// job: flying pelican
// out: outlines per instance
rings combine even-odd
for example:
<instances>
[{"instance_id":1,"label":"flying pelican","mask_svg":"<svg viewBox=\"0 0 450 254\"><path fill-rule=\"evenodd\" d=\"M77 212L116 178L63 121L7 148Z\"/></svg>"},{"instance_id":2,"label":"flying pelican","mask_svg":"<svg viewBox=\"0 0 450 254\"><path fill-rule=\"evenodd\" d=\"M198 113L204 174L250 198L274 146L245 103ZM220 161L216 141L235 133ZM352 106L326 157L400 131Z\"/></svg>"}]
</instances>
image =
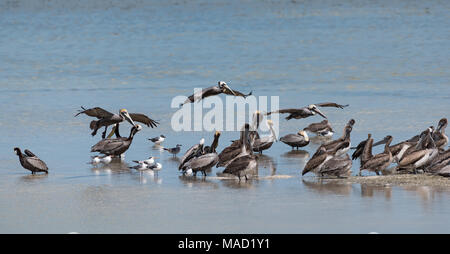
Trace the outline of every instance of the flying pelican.
<instances>
[{"instance_id":1,"label":"flying pelican","mask_svg":"<svg viewBox=\"0 0 450 254\"><path fill-rule=\"evenodd\" d=\"M182 168L183 172L187 171L187 169L192 169L193 175L196 176L197 172L201 171L204 177L206 177L206 171L210 169L218 162L219 158L216 152L216 149L218 145L218 141L221 133L217 130L214 135L214 139L210 147L205 147L203 150L202 155L198 156L199 157L194 157L184 164Z\"/></svg>"},{"instance_id":2,"label":"flying pelican","mask_svg":"<svg viewBox=\"0 0 450 254\"><path fill-rule=\"evenodd\" d=\"M156 137L149 139L147 140L149 140L157 145L159 145L164 141L166 137L163 135L158 136L160 137Z\"/></svg>"},{"instance_id":3,"label":"flying pelican","mask_svg":"<svg viewBox=\"0 0 450 254\"><path fill-rule=\"evenodd\" d=\"M142 129L141 125L136 125L131 128L129 137L126 138L124 137L112 139L108 138L107 139L103 139L96 144L91 148L91 152L98 152L102 154L116 156L121 156L124 152L128 150L132 142L133 138L136 133Z\"/></svg>"},{"instance_id":4,"label":"flying pelican","mask_svg":"<svg viewBox=\"0 0 450 254\"><path fill-rule=\"evenodd\" d=\"M319 148L315 154L313 156L306 164L302 172L302 176L309 172L313 172L318 175L320 171L326 162L330 160L336 156L336 152L345 147L349 145L349 144L348 140L347 142L342 142L332 149L327 151L325 147L321 146Z\"/></svg>"},{"instance_id":5,"label":"flying pelican","mask_svg":"<svg viewBox=\"0 0 450 254\"><path fill-rule=\"evenodd\" d=\"M331 137L334 133L334 132L330 124L327 119L324 120L318 123L313 123L303 129L304 131L308 131L315 134L319 136Z\"/></svg>"},{"instance_id":6,"label":"flying pelican","mask_svg":"<svg viewBox=\"0 0 450 254\"><path fill-rule=\"evenodd\" d=\"M253 93L251 92L246 95L240 92L233 90L223 81L219 81L217 86L213 86L203 89L199 92L191 95L188 98L184 103L180 104L180 107L184 105L184 104L191 103L197 101L199 101L207 97L214 96L223 93L229 95L240 96L245 98L245 97L249 96Z\"/></svg>"},{"instance_id":7,"label":"flying pelican","mask_svg":"<svg viewBox=\"0 0 450 254\"><path fill-rule=\"evenodd\" d=\"M252 143L249 139L249 125L245 123L244 130L244 136L242 144L240 149L240 153L228 164L223 172L224 173L236 175L240 180L243 175L247 181L248 180L247 175L253 172L257 169L257 161L255 156L252 151Z\"/></svg>"},{"instance_id":8,"label":"flying pelican","mask_svg":"<svg viewBox=\"0 0 450 254\"><path fill-rule=\"evenodd\" d=\"M180 152L182 144L181 146L181 144L177 144L175 147L171 148L162 148L172 154L174 158L179 152Z\"/></svg>"},{"instance_id":9,"label":"flying pelican","mask_svg":"<svg viewBox=\"0 0 450 254\"><path fill-rule=\"evenodd\" d=\"M303 147L309 144L310 140L306 132L302 130L301 130L296 134L288 134L280 138L280 141L292 147L292 149L293 151L295 146L298 150L299 147Z\"/></svg>"},{"instance_id":10,"label":"flying pelican","mask_svg":"<svg viewBox=\"0 0 450 254\"><path fill-rule=\"evenodd\" d=\"M90 135L95 136L98 129L104 126L106 130L102 134L102 138L105 138L108 125L119 124L125 120L134 126L136 126L135 121L140 122L150 127L156 127L159 122L151 119L147 116L143 114L137 113L130 113L125 109L121 109L118 114L114 114L107 111L99 107L92 108L88 109L82 108L75 116L75 117L81 114L85 114L91 117L95 117L100 120L94 120L90 122L90 127L93 131ZM113 135L114 130L110 133L109 137Z\"/></svg>"},{"instance_id":11,"label":"flying pelican","mask_svg":"<svg viewBox=\"0 0 450 254\"><path fill-rule=\"evenodd\" d=\"M255 138L255 140L252 145L253 149L254 152L258 152L262 155L262 151L265 150L269 149L275 141L277 141L276 133L275 132L273 128L273 121L271 120L267 120L267 123L271 132L271 135L262 137L261 138L251 137L249 138Z\"/></svg>"},{"instance_id":12,"label":"flying pelican","mask_svg":"<svg viewBox=\"0 0 450 254\"><path fill-rule=\"evenodd\" d=\"M249 139L250 135L250 126L247 122L241 131L240 136L239 142L234 142L229 146L222 150L222 152L217 156L219 156L219 160L216 166L217 167L225 167L234 159L241 154L242 150L242 147L245 141L245 139ZM247 150L248 148L249 150L249 146L245 146ZM248 135L247 137L244 135ZM255 137L257 136L252 136Z\"/></svg>"},{"instance_id":13,"label":"flying pelican","mask_svg":"<svg viewBox=\"0 0 450 254\"><path fill-rule=\"evenodd\" d=\"M203 151L204 139L203 137L199 142L199 144L194 145L188 149L185 153L181 158L179 168L177 169L182 170L183 167L185 163L186 163L191 159L193 158L201 155Z\"/></svg>"},{"instance_id":14,"label":"flying pelican","mask_svg":"<svg viewBox=\"0 0 450 254\"><path fill-rule=\"evenodd\" d=\"M34 154L30 151L27 149L25 149L24 154L21 152L20 148L15 147L14 150L16 154L19 158L20 164L26 169L30 171L34 174L38 172L44 172L48 175L48 168L46 164Z\"/></svg>"},{"instance_id":15,"label":"flying pelican","mask_svg":"<svg viewBox=\"0 0 450 254\"><path fill-rule=\"evenodd\" d=\"M266 115L269 115L274 113L278 113L283 114L288 113L289 115L285 118L288 120L295 118L293 119L300 119L309 117L315 115L316 113L320 115L324 118L328 118L316 107L334 107L341 108L341 109L348 106L348 104L346 105L342 105L334 103L320 103L318 104L313 104L297 109L283 109L266 113Z\"/></svg>"},{"instance_id":16,"label":"flying pelican","mask_svg":"<svg viewBox=\"0 0 450 254\"><path fill-rule=\"evenodd\" d=\"M422 144L424 139L427 139L431 141L431 145L430 148L427 147L424 149L417 150L409 154L404 156L398 163L398 169L412 169L416 173L418 168L425 166L430 162L438 155L439 151L432 137L431 138L431 134L428 130L427 136L426 137L422 137L422 140L418 142Z\"/></svg>"},{"instance_id":17,"label":"flying pelican","mask_svg":"<svg viewBox=\"0 0 450 254\"><path fill-rule=\"evenodd\" d=\"M365 165L361 165L359 174L361 175L361 171L365 170L372 171L379 175L380 172L384 170L392 163L393 159L393 157L391 152L389 148L389 146L392 141L393 137L389 135L385 138L387 138L387 143L386 141L384 152L376 155L367 160L364 164Z\"/></svg>"}]
</instances>

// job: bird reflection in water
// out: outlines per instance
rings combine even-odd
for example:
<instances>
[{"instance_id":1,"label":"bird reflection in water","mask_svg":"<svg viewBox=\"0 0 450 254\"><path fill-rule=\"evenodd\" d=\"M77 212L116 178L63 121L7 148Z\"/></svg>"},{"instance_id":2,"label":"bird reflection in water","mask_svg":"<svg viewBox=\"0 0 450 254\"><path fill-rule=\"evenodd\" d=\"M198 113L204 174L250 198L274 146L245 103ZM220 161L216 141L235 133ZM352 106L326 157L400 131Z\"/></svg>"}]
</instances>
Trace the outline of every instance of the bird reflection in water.
<instances>
[{"instance_id":1,"label":"bird reflection in water","mask_svg":"<svg viewBox=\"0 0 450 254\"><path fill-rule=\"evenodd\" d=\"M257 158L258 165L258 169L269 169L269 175L271 175L272 176L276 174L276 164L271 156L260 154Z\"/></svg>"},{"instance_id":2,"label":"bird reflection in water","mask_svg":"<svg viewBox=\"0 0 450 254\"><path fill-rule=\"evenodd\" d=\"M96 174L98 174L102 172L109 174L114 174L130 172L129 165L129 164L125 162L120 158L113 158L111 162L108 164L103 164L95 165L90 169Z\"/></svg>"},{"instance_id":3,"label":"bird reflection in water","mask_svg":"<svg viewBox=\"0 0 450 254\"><path fill-rule=\"evenodd\" d=\"M311 180L311 181L303 179L302 180L303 184L309 189L317 193L327 195L331 194L336 195L350 195L352 190L352 184L347 182L341 181L323 179L319 178L314 178L317 180Z\"/></svg>"},{"instance_id":4,"label":"bird reflection in water","mask_svg":"<svg viewBox=\"0 0 450 254\"><path fill-rule=\"evenodd\" d=\"M184 175L180 175L179 178L182 183L186 186L191 188L195 186L196 187L211 187L215 189L216 189L219 187L217 183L209 180L208 181L208 177L197 177Z\"/></svg>"},{"instance_id":5,"label":"bird reflection in water","mask_svg":"<svg viewBox=\"0 0 450 254\"><path fill-rule=\"evenodd\" d=\"M389 186L372 185L366 184L360 184L361 192L361 196L364 197L373 197L381 194L382 195L384 196L386 200L390 200L392 195L392 188Z\"/></svg>"}]
</instances>

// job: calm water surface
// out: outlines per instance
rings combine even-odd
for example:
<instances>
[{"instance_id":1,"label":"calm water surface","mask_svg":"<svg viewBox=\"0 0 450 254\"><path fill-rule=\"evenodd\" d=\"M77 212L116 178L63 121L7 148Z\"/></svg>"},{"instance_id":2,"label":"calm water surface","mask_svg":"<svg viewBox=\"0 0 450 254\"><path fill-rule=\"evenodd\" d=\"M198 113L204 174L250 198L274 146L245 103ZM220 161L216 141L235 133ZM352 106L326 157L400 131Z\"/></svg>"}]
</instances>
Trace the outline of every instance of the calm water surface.
<instances>
[{"instance_id":1,"label":"calm water surface","mask_svg":"<svg viewBox=\"0 0 450 254\"><path fill-rule=\"evenodd\" d=\"M256 96L280 96L280 107L299 107L314 103L330 101L351 105L344 110L332 108L323 109L339 135L349 118L357 120L351 136L355 145L370 132L377 140L389 134L394 136L394 142L408 138L448 115L450 104L450 44L450 5L448 1L312 1L147 1L14 1L0 0L0 126L2 134L0 141L0 233L65 233L73 231L84 233L327 233L450 233L450 191L431 187L378 187L356 184L332 183L309 176L301 177L302 169L319 144L314 143L297 153L279 141L260 158L258 175L280 177L240 182L215 178L222 169L214 168L206 180L181 177L177 169L178 161L151 144L147 139L165 133L168 148L183 143L183 152L202 137L211 143L213 132L173 132L169 120L176 110L170 107L171 99L178 95L190 95L195 87L207 87L222 79L235 89L245 92L252 90ZM162 124L155 129L144 128L136 137L123 162L116 162L104 167L93 167L87 163L90 159L90 147L99 140L99 135L91 138L88 124L91 119L86 116L73 117L81 105L88 107L100 106L113 112L125 107L131 112L147 113ZM51 173L46 176L32 176L22 168L13 152L15 146L30 149L47 162ZM158 175L141 174L127 168L131 161L149 156L158 156L164 168ZM280 135L296 132L310 123L321 121L318 116L301 120L280 121ZM238 132L223 132L219 144L220 151L239 136ZM125 136L130 129L127 123L121 130ZM353 173L358 173L359 162L354 162ZM379 153L383 147L377 147L373 153Z\"/></svg>"}]
</instances>

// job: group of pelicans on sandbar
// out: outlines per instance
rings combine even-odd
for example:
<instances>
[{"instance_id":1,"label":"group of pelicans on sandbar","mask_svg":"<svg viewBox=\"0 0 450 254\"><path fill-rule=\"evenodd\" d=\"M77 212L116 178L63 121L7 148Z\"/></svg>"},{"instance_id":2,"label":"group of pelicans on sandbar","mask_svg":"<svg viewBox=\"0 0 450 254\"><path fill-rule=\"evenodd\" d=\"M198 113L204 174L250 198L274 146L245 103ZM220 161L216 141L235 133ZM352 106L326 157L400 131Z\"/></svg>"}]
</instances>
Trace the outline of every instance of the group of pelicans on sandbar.
<instances>
[{"instance_id":1,"label":"group of pelicans on sandbar","mask_svg":"<svg viewBox=\"0 0 450 254\"><path fill-rule=\"evenodd\" d=\"M450 154L449 149L445 149L448 143L448 138L444 131L447 126L447 118L442 118L435 129L432 125L418 135L394 145L390 145L394 137L389 135L375 143L371 135L355 147L351 147L350 135L356 120L350 119L343 129L343 135L337 139L331 140L334 131L327 119L320 122L311 124L296 133L283 136L279 140L295 149L306 146L310 143L309 132L325 139L308 161L302 171L302 175L311 172L321 177L347 177L351 174L352 160L360 159L360 169L359 176L365 170L378 174L427 173L450 177ZM242 177L247 180L257 172L258 162L258 155L271 147L274 142L278 141L273 127L273 123L269 118L266 122L272 134L265 136L260 136L258 130L264 115L279 114L288 114L287 119L301 119L316 115L327 118L317 107L334 107L343 109L348 106L330 102L309 105L301 108L283 109L275 111L262 113L258 111L253 113L251 124L247 123L241 128L240 137L219 153L216 151L221 133L217 130L213 136L213 140L210 146L204 145L205 139L189 148L181 158L178 169L184 175L195 175L200 171L204 177L214 166L226 168L217 175L237 177L240 182ZM93 156L90 163L95 164L103 163L108 164L116 157L123 159L123 155L129 148L136 133L142 129L141 125L134 123L139 122L151 128L157 127L158 122L141 113L130 113L125 109L121 109L117 115L99 107L87 109L83 107L75 116L83 114L97 119L90 122L91 135L95 136L98 130L103 127L102 140L91 147L91 152L97 152L103 156ZM219 81L218 85L203 89L199 92L190 96L181 106L187 103L192 103L207 97L223 93L229 95L247 97L253 93L244 94L230 88L224 81ZM21 165L33 173L40 172L48 173L48 168L45 163L29 150L25 149L23 154L17 146L14 151L18 155ZM137 164L131 168L141 171L151 170L156 171L161 170L162 164L155 162L155 156L144 160L133 160ZM132 126L128 137L121 137L119 131L119 124L127 120ZM181 151L181 143L172 148L162 148L166 151L175 156ZM161 145L166 138L163 134L149 140L157 145ZM383 152L372 156L372 147L385 144ZM350 158L347 152L351 149L355 150ZM113 126L111 132L107 135L108 126ZM388 168L393 163L397 163L395 167Z\"/></svg>"}]
</instances>

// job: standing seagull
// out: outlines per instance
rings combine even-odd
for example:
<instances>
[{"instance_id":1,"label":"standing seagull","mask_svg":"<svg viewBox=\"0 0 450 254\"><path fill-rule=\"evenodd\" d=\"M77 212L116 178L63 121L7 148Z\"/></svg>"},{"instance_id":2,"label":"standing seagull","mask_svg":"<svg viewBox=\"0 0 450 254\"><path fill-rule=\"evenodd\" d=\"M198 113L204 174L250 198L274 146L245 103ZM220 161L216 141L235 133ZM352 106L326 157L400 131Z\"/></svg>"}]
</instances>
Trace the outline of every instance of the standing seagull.
<instances>
[{"instance_id":1,"label":"standing seagull","mask_svg":"<svg viewBox=\"0 0 450 254\"><path fill-rule=\"evenodd\" d=\"M207 97L214 96L223 93L229 95L240 96L245 98L245 97L249 96L253 93L251 92L246 95L240 92L232 90L224 81L219 81L217 86L213 86L203 89L199 92L191 95L188 98L184 103L180 104L180 107L184 105L184 104L191 103L197 101L199 101Z\"/></svg>"},{"instance_id":2,"label":"standing seagull","mask_svg":"<svg viewBox=\"0 0 450 254\"><path fill-rule=\"evenodd\" d=\"M316 113L320 115L324 118L328 118L316 107L335 107L343 109L345 107L349 106L348 104L346 105L342 105L334 103L321 103L319 104L312 104L308 106L297 109L283 109L266 113L266 115L269 115L273 113L278 113L283 114L288 113L289 115L285 118L288 120L295 118L293 119L299 119L306 118L312 116L314 116Z\"/></svg>"},{"instance_id":3,"label":"standing seagull","mask_svg":"<svg viewBox=\"0 0 450 254\"><path fill-rule=\"evenodd\" d=\"M22 154L21 150L20 149L16 147L14 150L16 154L19 158L19 160L21 164L24 168L29 170L34 174L38 172L44 172L48 175L48 168L46 164L29 150L25 149L25 154Z\"/></svg>"},{"instance_id":4,"label":"standing seagull","mask_svg":"<svg viewBox=\"0 0 450 254\"><path fill-rule=\"evenodd\" d=\"M90 122L90 127L93 131L90 135L95 136L98 129L104 126L106 130L102 134L102 138L105 138L108 125L119 124L125 120L134 126L136 126L135 121L140 122L152 128L157 126L158 122L149 118L149 117L143 114L137 113L130 113L125 109L121 109L118 114L114 114L107 111L99 107L92 108L88 109L82 108L75 116L75 117L81 114L85 114L92 117L95 117L100 120L94 120ZM113 134L114 130L113 130L109 136Z\"/></svg>"},{"instance_id":5,"label":"standing seagull","mask_svg":"<svg viewBox=\"0 0 450 254\"><path fill-rule=\"evenodd\" d=\"M162 148L172 154L174 158L179 152L180 152L182 144L181 146L181 144L177 144L174 148Z\"/></svg>"},{"instance_id":6,"label":"standing seagull","mask_svg":"<svg viewBox=\"0 0 450 254\"><path fill-rule=\"evenodd\" d=\"M163 135L158 136L160 137L156 137L149 139L147 140L149 140L157 145L159 145L164 141L166 137Z\"/></svg>"}]
</instances>

